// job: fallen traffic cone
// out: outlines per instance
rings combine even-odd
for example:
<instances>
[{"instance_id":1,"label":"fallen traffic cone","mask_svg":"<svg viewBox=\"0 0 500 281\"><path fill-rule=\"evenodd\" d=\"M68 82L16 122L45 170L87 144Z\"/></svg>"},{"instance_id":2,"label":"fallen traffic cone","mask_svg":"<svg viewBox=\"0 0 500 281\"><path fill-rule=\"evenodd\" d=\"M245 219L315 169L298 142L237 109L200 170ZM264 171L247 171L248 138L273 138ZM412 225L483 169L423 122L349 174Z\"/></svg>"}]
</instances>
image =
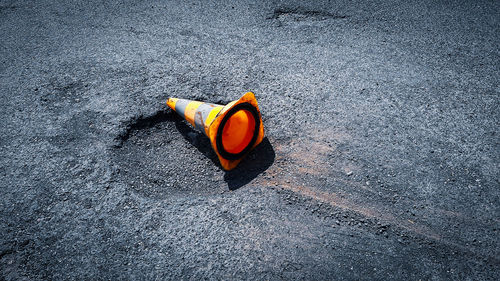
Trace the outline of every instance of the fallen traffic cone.
<instances>
[{"instance_id":1,"label":"fallen traffic cone","mask_svg":"<svg viewBox=\"0 0 500 281\"><path fill-rule=\"evenodd\" d=\"M220 161L222 167L226 170L230 170L236 167L245 156L263 140L264 132L262 120L256 99L252 92L248 92L239 99L231 102L225 106L214 104L175 98L169 98L166 103L170 108L186 119L189 123L209 137L212 147L215 151Z\"/></svg>"}]
</instances>

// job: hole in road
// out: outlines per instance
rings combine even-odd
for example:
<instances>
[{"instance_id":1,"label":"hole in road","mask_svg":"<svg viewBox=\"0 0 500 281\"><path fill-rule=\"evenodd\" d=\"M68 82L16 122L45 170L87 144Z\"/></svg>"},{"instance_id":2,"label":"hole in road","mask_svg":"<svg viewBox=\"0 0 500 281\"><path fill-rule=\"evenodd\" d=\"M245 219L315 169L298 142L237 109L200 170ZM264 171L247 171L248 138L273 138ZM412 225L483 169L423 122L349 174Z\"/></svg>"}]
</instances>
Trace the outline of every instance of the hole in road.
<instances>
[{"instance_id":1,"label":"hole in road","mask_svg":"<svg viewBox=\"0 0 500 281\"><path fill-rule=\"evenodd\" d=\"M140 117L130 120L126 130L117 138L118 144L113 150L113 158L119 169L117 174L120 181L124 182L135 192L147 197L164 198L174 194L211 193L221 192L228 189L223 181L224 173L218 166L213 163L216 159L215 154L211 155L208 139L203 135L192 129L175 113L165 109L150 116ZM193 144L204 147L204 154L200 152Z\"/></svg>"},{"instance_id":2,"label":"hole in road","mask_svg":"<svg viewBox=\"0 0 500 281\"><path fill-rule=\"evenodd\" d=\"M235 190L248 183L268 168L274 162L275 154L270 142L267 138L240 163L239 167L229 172L225 172L220 166L219 161L207 137L194 129L175 113L169 110L159 111L152 115L135 118L129 121L123 133L117 137L117 144L113 149L112 157L118 168L116 175L118 180L128 185L135 192L143 196L162 199L177 194L213 194L228 190Z\"/></svg>"}]
</instances>

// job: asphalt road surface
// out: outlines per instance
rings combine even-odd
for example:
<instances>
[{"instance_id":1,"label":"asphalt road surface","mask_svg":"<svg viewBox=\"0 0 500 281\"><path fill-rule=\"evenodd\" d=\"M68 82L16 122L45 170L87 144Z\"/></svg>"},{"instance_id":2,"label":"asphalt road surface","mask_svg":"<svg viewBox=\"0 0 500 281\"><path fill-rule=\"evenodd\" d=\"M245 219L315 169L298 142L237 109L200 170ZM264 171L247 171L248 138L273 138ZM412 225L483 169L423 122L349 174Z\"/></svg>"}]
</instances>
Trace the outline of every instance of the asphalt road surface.
<instances>
[{"instance_id":1,"label":"asphalt road surface","mask_svg":"<svg viewBox=\"0 0 500 281\"><path fill-rule=\"evenodd\" d=\"M498 280L500 275L500 125L500 1L214 1L0 1L0 280L143 280L186 279L325 280ZM249 91L255 92L263 116L266 138L235 171L223 172L207 139L165 106L168 96L226 104Z\"/></svg>"}]
</instances>

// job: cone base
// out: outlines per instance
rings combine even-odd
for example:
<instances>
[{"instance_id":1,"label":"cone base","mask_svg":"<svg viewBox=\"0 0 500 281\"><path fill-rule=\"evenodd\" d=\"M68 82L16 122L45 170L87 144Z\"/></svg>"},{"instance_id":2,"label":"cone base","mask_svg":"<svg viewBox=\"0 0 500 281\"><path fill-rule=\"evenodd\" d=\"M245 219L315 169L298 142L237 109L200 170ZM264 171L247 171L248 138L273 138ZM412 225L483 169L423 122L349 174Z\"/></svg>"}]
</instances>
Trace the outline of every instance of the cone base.
<instances>
[{"instance_id":1,"label":"cone base","mask_svg":"<svg viewBox=\"0 0 500 281\"><path fill-rule=\"evenodd\" d=\"M264 137L264 130L261 116L256 99L253 93L248 92L238 100L231 103L224 107L208 128L208 133L212 146L216 153L220 161L222 167L226 170L234 169L251 150L261 143ZM224 136L224 130L234 130L238 133L239 129L232 129L228 122L232 122L234 118L239 119L243 119L247 118L246 123L247 128L244 133L236 134L236 140L224 141L224 138L231 139L229 135ZM245 138L250 138L246 135L249 131L251 134L250 142ZM248 129L249 125L254 125L252 129ZM242 117L242 114L247 115ZM242 113L242 111L247 113Z\"/></svg>"},{"instance_id":2,"label":"cone base","mask_svg":"<svg viewBox=\"0 0 500 281\"><path fill-rule=\"evenodd\" d=\"M257 139L261 123L257 110L250 104L245 102L234 105L224 116L217 130L216 141L217 150L222 157L229 160L236 160L246 155L252 148ZM232 124L235 121L243 121L236 124ZM254 125L250 128L248 125Z\"/></svg>"},{"instance_id":3,"label":"cone base","mask_svg":"<svg viewBox=\"0 0 500 281\"><path fill-rule=\"evenodd\" d=\"M222 130L222 134L221 138L222 146L228 153L233 154L237 154L241 152L248 147L251 143L253 136L257 130L254 128L257 123L253 115L249 110L241 109L228 118L227 117L227 121Z\"/></svg>"}]
</instances>

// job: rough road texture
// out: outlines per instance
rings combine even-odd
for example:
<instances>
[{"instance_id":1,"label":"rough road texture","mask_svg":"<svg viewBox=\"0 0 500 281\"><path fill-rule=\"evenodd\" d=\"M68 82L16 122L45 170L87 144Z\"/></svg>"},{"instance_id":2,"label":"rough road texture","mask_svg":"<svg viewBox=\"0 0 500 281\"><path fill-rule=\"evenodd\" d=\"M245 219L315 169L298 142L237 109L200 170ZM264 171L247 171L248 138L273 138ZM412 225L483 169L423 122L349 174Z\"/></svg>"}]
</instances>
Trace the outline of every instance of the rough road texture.
<instances>
[{"instance_id":1,"label":"rough road texture","mask_svg":"<svg viewBox=\"0 0 500 281\"><path fill-rule=\"evenodd\" d=\"M499 109L500 105L500 1L362 1L262 1L218 1L214 4L186 1L0 1L0 280L123 279L263 279L499 280L500 271ZM263 115L267 138L233 173L222 172L206 138L165 107L165 100L171 96L225 104L250 90L256 93Z\"/></svg>"}]
</instances>

